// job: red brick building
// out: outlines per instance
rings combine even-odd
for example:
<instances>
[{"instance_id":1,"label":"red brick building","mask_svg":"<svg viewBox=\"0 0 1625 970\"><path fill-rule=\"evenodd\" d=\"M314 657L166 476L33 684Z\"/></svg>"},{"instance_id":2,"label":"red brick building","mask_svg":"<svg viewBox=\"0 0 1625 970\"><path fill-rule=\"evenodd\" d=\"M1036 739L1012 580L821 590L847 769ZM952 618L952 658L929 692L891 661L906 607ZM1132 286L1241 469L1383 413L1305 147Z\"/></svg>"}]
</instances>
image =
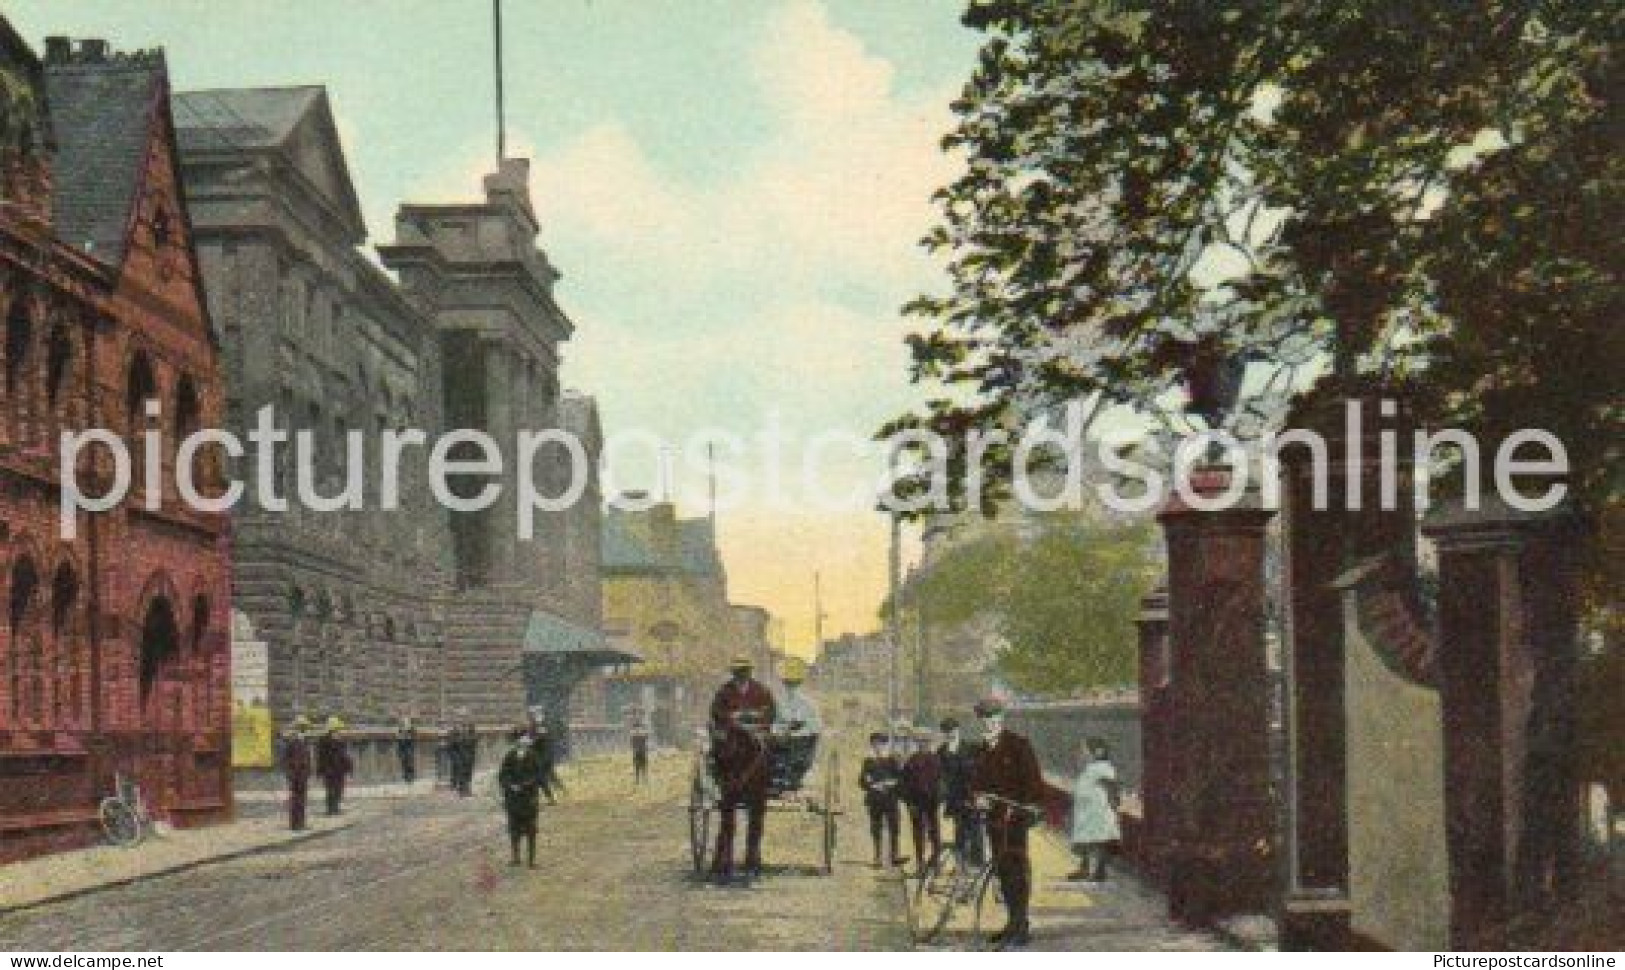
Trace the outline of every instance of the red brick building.
<instances>
[{"instance_id":1,"label":"red brick building","mask_svg":"<svg viewBox=\"0 0 1625 970\"><path fill-rule=\"evenodd\" d=\"M136 778L154 815L181 826L229 818L229 533L224 516L190 511L176 498L174 468L176 444L190 429L218 426L224 395L180 188L167 73L161 52L113 54L104 42L48 39L43 63L0 17L0 373L0 684L0 862L98 839L97 805L119 773ZM59 431L89 427L107 428L131 443L133 482L128 499L106 513L79 514L76 537L66 541L59 524ZM135 439L149 429L161 431L162 504L154 511L144 492L145 466ZM78 481L87 494L98 494L114 468L106 450L81 460ZM218 463L204 455L197 477L205 494L222 486Z\"/></svg>"}]
</instances>

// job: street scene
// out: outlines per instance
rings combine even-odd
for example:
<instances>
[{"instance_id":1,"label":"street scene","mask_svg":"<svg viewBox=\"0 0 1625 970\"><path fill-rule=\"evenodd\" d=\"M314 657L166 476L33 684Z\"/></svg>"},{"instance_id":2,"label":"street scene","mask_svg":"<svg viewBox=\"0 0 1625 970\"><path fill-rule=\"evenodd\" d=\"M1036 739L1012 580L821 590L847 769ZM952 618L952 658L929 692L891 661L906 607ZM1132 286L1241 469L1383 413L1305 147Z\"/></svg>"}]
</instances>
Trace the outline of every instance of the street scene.
<instances>
[{"instance_id":1,"label":"street scene","mask_svg":"<svg viewBox=\"0 0 1625 970\"><path fill-rule=\"evenodd\" d=\"M1625 350L1618 61L1625 7L1588 1L1244 0L376 0L5 0L0 35L0 950L51 954L223 952L626 951L1109 951L1610 952L1625 948Z\"/></svg>"}]
</instances>

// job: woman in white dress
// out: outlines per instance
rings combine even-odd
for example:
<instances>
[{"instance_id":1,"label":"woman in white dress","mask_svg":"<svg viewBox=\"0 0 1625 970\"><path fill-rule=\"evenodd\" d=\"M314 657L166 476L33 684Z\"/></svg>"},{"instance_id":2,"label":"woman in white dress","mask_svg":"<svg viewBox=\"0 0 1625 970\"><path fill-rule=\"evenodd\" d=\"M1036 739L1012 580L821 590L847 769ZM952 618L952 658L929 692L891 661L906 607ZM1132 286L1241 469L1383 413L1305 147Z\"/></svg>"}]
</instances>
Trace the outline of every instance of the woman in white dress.
<instances>
[{"instance_id":1,"label":"woman in white dress","mask_svg":"<svg viewBox=\"0 0 1625 970\"><path fill-rule=\"evenodd\" d=\"M1116 769L1110 759L1109 749L1101 738L1089 738L1084 744L1081 756L1082 766L1073 787L1071 842L1079 858L1079 868L1067 878L1103 884L1106 880L1106 858L1111 843L1119 841L1121 837L1117 812L1119 787Z\"/></svg>"}]
</instances>

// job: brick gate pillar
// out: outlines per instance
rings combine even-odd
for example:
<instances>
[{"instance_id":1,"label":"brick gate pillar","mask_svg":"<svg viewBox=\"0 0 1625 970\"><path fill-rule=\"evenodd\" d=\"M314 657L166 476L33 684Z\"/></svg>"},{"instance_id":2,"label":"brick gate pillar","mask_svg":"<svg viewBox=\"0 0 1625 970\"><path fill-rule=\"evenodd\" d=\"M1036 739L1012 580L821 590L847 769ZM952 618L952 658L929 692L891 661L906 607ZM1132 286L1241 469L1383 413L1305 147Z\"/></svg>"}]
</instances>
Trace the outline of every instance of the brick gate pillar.
<instances>
[{"instance_id":1,"label":"brick gate pillar","mask_svg":"<svg viewBox=\"0 0 1625 970\"><path fill-rule=\"evenodd\" d=\"M1574 519L1565 509L1535 514L1514 510L1488 497L1481 512L1466 512L1458 504L1431 516L1423 531L1438 543L1440 579L1438 672L1444 721L1446 818L1449 846L1452 946L1503 949L1506 923L1561 896L1572 886L1579 842L1576 791L1574 690L1577 632Z\"/></svg>"},{"instance_id":2,"label":"brick gate pillar","mask_svg":"<svg viewBox=\"0 0 1625 970\"><path fill-rule=\"evenodd\" d=\"M1177 495L1158 516L1165 533L1169 562L1168 599L1169 676L1166 743L1171 754L1168 838L1168 895L1171 916L1187 923L1203 923L1228 915L1271 911L1277 882L1273 852L1275 812L1270 765L1269 721L1270 691L1264 645L1265 603L1264 574L1265 528L1273 513L1261 508L1252 492L1220 511L1189 508ZM1233 471L1211 466L1193 473L1192 491L1205 499L1225 492Z\"/></svg>"},{"instance_id":3,"label":"brick gate pillar","mask_svg":"<svg viewBox=\"0 0 1625 970\"><path fill-rule=\"evenodd\" d=\"M1281 911L1282 949L1346 949L1349 924L1349 863L1346 772L1345 649L1341 594L1332 583L1349 568L1378 554L1390 555L1408 571L1414 568L1415 535L1412 422L1408 411L1394 401L1336 395L1314 398L1291 414L1288 433L1306 433L1324 442L1322 455L1302 443L1281 446L1286 642L1286 769L1285 893ZM1391 493L1383 495L1381 432L1393 433Z\"/></svg>"},{"instance_id":4,"label":"brick gate pillar","mask_svg":"<svg viewBox=\"0 0 1625 970\"><path fill-rule=\"evenodd\" d=\"M1168 746L1169 668L1168 641L1168 600L1166 588L1160 587L1141 600L1141 611L1137 622L1139 634L1139 687L1141 730L1141 771L1140 784L1141 824L1137 852L1140 871L1157 886L1166 886L1166 833L1168 828L1173 779L1172 752Z\"/></svg>"}]
</instances>

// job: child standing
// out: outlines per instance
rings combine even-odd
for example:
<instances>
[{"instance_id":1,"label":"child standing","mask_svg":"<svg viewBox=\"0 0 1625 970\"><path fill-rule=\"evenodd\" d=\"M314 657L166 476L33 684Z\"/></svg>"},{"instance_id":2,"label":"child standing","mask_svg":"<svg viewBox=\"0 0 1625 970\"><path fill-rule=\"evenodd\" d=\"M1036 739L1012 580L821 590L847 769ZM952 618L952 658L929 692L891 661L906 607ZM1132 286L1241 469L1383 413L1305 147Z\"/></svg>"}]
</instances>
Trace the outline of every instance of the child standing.
<instances>
[{"instance_id":1,"label":"child standing","mask_svg":"<svg viewBox=\"0 0 1625 970\"><path fill-rule=\"evenodd\" d=\"M1079 858L1079 868L1067 878L1100 884L1106 882L1106 857L1110 844L1120 840L1121 836L1117 815L1119 796L1118 778L1105 741L1099 738L1090 738L1085 742L1081 755L1082 766L1074 785L1072 811L1071 843Z\"/></svg>"},{"instance_id":2,"label":"child standing","mask_svg":"<svg viewBox=\"0 0 1625 970\"><path fill-rule=\"evenodd\" d=\"M881 868L884 857L882 840L883 834L889 836L890 866L900 866L907 861L899 852L900 815L899 810L900 766L891 752L889 738L885 732L875 732L870 735L871 755L863 761L860 773L860 784L865 794L865 805L869 815L871 832L874 846L874 868Z\"/></svg>"}]
</instances>

